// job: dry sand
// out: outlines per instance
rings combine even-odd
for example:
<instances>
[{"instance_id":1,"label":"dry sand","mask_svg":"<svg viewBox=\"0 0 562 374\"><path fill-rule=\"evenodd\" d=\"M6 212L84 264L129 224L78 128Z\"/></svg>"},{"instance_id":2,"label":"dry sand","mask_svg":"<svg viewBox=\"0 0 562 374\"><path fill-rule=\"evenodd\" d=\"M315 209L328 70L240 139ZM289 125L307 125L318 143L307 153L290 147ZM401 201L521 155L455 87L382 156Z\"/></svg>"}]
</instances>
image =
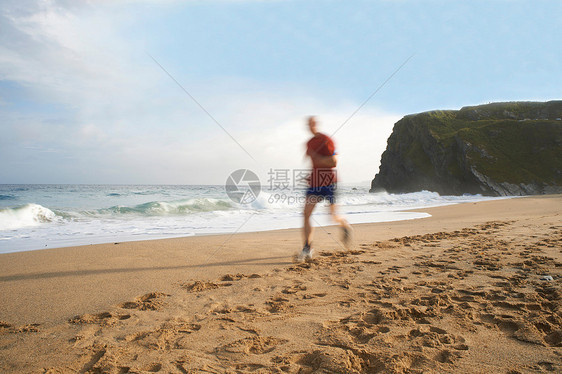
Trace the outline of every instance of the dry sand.
<instances>
[{"instance_id":1,"label":"dry sand","mask_svg":"<svg viewBox=\"0 0 562 374\"><path fill-rule=\"evenodd\" d=\"M193 372L216 373L501 373L562 372L562 218L562 195L481 202L423 210L433 217L414 221L356 225L354 246L348 251L341 246L337 227L316 228L316 258L310 263L292 263L292 256L300 249L300 230L294 230L100 245L0 255L0 373L38 372L57 373L138 373L142 372L187 373Z\"/></svg>"}]
</instances>

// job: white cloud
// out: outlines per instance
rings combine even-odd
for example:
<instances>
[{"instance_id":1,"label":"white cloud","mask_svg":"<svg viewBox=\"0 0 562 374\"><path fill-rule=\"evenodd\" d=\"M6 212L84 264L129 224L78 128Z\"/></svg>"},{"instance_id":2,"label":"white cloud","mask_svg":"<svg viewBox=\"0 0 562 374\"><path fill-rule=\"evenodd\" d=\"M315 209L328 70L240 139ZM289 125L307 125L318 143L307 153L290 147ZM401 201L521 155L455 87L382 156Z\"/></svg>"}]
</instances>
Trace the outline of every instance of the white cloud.
<instances>
[{"instance_id":1,"label":"white cloud","mask_svg":"<svg viewBox=\"0 0 562 374\"><path fill-rule=\"evenodd\" d=\"M310 137L306 124L306 118L310 115L317 115L321 131L334 137L339 155L339 177L344 182L353 183L362 182L372 179L378 170L381 155L386 147L386 142L394 124L401 116L386 113L382 111L365 108L354 116L342 127L342 125L359 106L355 103L330 103L286 91L279 95L240 96L231 102L232 108L237 108L238 112L227 115L235 125L246 124L243 130L232 134L241 144L258 162L254 162L243 154L234 144L223 144L234 154L238 153L243 166L258 171L263 179L269 169L294 169L310 167L309 162L304 156L306 142ZM239 129L244 127L234 126Z\"/></svg>"},{"instance_id":2,"label":"white cloud","mask_svg":"<svg viewBox=\"0 0 562 374\"><path fill-rule=\"evenodd\" d=\"M51 183L223 183L230 172L242 167L258 170L263 178L269 168L300 168L308 166L303 160L304 144L309 135L305 129L304 117L317 113L325 133L331 134L357 107L357 103L335 103L307 92L306 87L272 87L243 78L219 81L207 80L182 84L258 162L252 161L239 146L190 99L146 54L142 42L124 36L118 27L128 18L127 7L114 6L118 2L68 1L10 1L0 15L3 31L0 37L0 68L2 80L14 82L25 91L31 100L43 106L55 106L53 110L23 113L21 109L14 109L2 98L4 142L11 142L0 154L12 162L0 174L1 182ZM344 182L366 181L373 177L392 126L399 117L372 110L367 106L335 135L340 152L340 175ZM130 3L122 0L120 6Z\"/></svg>"}]
</instances>

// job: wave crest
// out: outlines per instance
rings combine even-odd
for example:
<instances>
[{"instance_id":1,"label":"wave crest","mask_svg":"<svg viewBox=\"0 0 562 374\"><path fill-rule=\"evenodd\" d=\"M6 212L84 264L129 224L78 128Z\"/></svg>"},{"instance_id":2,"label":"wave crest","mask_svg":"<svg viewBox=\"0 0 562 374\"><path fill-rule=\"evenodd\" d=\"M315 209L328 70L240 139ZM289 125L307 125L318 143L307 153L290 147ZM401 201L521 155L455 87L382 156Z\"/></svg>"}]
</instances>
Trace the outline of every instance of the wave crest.
<instances>
[{"instance_id":1,"label":"wave crest","mask_svg":"<svg viewBox=\"0 0 562 374\"><path fill-rule=\"evenodd\" d=\"M110 214L113 215L137 215L150 216L173 215L181 215L195 213L228 210L234 208L233 203L227 200L204 198L194 199L173 202L161 202L157 201L149 202L130 207L128 206L114 206L109 208L97 210L97 213L104 215Z\"/></svg>"},{"instance_id":2,"label":"wave crest","mask_svg":"<svg viewBox=\"0 0 562 374\"><path fill-rule=\"evenodd\" d=\"M37 226L41 224L55 221L57 216L54 212L47 208L37 204L27 204L21 207L0 209L0 230L13 230L25 227Z\"/></svg>"}]
</instances>

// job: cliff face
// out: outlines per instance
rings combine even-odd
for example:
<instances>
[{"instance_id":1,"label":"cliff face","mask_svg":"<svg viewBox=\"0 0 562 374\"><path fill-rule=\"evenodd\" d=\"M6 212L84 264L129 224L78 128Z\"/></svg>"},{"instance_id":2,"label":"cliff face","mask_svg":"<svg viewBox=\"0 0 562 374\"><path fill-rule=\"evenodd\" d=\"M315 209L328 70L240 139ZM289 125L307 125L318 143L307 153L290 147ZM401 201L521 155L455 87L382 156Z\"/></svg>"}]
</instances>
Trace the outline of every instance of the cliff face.
<instances>
[{"instance_id":1,"label":"cliff face","mask_svg":"<svg viewBox=\"0 0 562 374\"><path fill-rule=\"evenodd\" d=\"M423 190L435 191L443 195L480 194L498 196L562 193L562 100L543 103L527 102L499 103L463 108L458 111L435 111L406 116L396 123L381 159L381 166L371 185L371 193L383 190L394 193L413 192Z\"/></svg>"}]
</instances>

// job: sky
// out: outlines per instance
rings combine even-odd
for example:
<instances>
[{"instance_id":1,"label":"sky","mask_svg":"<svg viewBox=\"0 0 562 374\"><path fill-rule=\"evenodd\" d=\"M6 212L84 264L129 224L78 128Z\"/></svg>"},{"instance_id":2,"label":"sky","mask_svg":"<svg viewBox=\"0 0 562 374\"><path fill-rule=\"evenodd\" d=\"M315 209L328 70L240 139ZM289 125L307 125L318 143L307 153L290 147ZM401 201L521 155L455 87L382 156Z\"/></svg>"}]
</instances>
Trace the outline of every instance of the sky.
<instances>
[{"instance_id":1,"label":"sky","mask_svg":"<svg viewBox=\"0 0 562 374\"><path fill-rule=\"evenodd\" d=\"M558 0L347 0L138 0L0 0L0 184L224 184L231 171L250 168L265 183L269 172L309 168L304 153L309 134L304 123L308 115L316 115L322 132L333 136L339 156L338 175L341 182L366 184L375 176L393 124L405 115L439 109L452 109L498 101L542 101L562 99L562 2Z\"/></svg>"}]
</instances>

